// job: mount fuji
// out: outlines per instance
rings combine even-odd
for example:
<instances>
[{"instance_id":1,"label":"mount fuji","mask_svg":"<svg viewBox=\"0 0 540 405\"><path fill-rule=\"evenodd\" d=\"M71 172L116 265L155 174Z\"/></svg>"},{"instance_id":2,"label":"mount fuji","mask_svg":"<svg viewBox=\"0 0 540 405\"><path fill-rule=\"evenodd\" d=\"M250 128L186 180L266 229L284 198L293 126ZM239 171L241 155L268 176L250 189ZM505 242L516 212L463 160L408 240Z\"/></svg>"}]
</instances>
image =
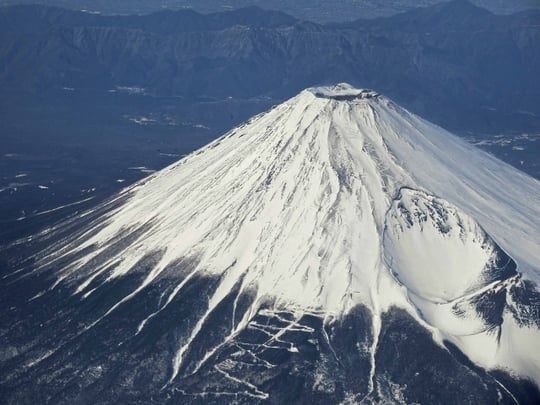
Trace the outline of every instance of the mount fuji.
<instances>
[{"instance_id":1,"label":"mount fuji","mask_svg":"<svg viewBox=\"0 0 540 405\"><path fill-rule=\"evenodd\" d=\"M0 285L1 299L0 397L7 403L360 403L534 403L540 401L540 183L440 128L412 114L376 92L340 85L309 89L249 121L187 157L129 187L106 203L2 249L11 260Z\"/></svg>"}]
</instances>

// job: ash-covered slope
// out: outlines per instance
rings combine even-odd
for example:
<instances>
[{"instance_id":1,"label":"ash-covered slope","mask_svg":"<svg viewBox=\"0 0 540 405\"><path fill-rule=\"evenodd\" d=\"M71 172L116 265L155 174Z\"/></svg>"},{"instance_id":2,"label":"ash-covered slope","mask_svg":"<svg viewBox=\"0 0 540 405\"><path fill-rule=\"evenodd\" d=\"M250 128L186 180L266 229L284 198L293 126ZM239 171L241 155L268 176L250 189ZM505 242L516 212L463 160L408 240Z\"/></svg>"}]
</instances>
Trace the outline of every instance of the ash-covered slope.
<instances>
[{"instance_id":1,"label":"ash-covered slope","mask_svg":"<svg viewBox=\"0 0 540 405\"><path fill-rule=\"evenodd\" d=\"M7 348L2 354L4 395L13 402L40 399L89 402L95 399L159 401L320 402L446 402L454 395L466 395L476 403L537 400L540 381L540 296L535 284L540 274L540 183L403 109L373 91L359 90L343 84L308 90L224 135L213 143L127 189L110 202L38 236L49 246L2 280L3 302L13 309L1 319L20 319L20 323L3 333Z\"/></svg>"}]
</instances>

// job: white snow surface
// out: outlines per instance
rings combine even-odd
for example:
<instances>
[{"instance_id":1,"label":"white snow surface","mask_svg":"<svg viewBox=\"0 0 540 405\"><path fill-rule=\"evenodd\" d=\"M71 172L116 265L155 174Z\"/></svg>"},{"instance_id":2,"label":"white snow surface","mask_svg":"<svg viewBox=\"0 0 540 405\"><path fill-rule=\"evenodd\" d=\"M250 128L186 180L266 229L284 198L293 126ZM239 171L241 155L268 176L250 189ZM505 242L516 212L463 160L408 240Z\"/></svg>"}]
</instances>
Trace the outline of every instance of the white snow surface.
<instances>
[{"instance_id":1,"label":"white snow surface","mask_svg":"<svg viewBox=\"0 0 540 405\"><path fill-rule=\"evenodd\" d=\"M209 304L208 315L240 279L244 290L256 291L258 299L236 330L245 327L261 302L270 297L286 307L304 311L316 310L336 317L361 303L373 311L374 327L378 331L381 313L393 305L406 309L433 333L435 340L450 339L473 360L486 367L502 367L540 382L540 354L531 344L540 341L538 329L523 328L510 321L503 323L501 341L473 315L457 319L447 305L465 296L504 286L484 280L482 273L491 258L492 246L481 243L486 234L516 261L523 276L537 282L540 277L540 183L433 124L413 115L383 96L342 85L310 89L237 127L212 143L123 191L119 197L126 200L102 218L105 226L42 260L47 264L92 245L99 246L74 263L64 266L57 278L71 281L80 294L99 274L115 263L112 279L129 273L140 258L153 252L165 251L158 264L148 273L143 283L108 312L127 302L170 265L180 259L195 259L191 277L199 272L224 275ZM425 204L435 199L449 216L443 222L453 230L444 234L432 223L416 223L412 232L393 232L404 221L393 207L399 195L407 205L436 220ZM101 252L121 231L142 229L136 240L90 275L80 275L76 270ZM189 343L179 349L173 365L176 373ZM177 288L164 300L163 308L181 291L184 281L179 279Z\"/></svg>"}]
</instances>

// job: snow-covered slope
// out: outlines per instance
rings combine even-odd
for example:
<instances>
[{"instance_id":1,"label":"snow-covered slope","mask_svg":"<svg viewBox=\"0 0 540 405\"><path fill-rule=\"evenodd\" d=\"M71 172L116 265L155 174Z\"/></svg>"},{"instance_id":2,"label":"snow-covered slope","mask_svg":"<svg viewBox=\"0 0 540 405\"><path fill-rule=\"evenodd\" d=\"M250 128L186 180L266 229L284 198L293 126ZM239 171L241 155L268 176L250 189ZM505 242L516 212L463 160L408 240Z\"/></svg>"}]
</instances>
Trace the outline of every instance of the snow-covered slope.
<instances>
[{"instance_id":1,"label":"snow-covered slope","mask_svg":"<svg viewBox=\"0 0 540 405\"><path fill-rule=\"evenodd\" d=\"M372 313L372 379L382 315L395 305L407 311L431 332L436 342L451 341L471 359L484 367L506 369L540 383L540 368L538 296L533 284L540 278L540 183L441 129L413 115L377 93L342 85L310 89L254 118L200 150L123 191L118 197L84 216L99 215L85 231L57 243L40 255L36 271L53 271L57 279L50 291L42 291L36 299L64 285L84 301L114 281L137 273L139 281L80 332L88 331L166 277L168 287L163 289L158 303L139 318L134 335L142 333L156 316L182 295L187 284L202 275L218 276L219 283L187 336L178 342L167 381L173 382L180 374L195 373L225 342L212 343L187 365L186 357L207 321L235 288L255 296L247 306L235 300L228 341L247 328L266 301L292 312L297 320L304 314L322 314L324 319L339 318L361 304ZM149 256L156 258L150 265L140 266ZM183 271L169 271L180 263Z\"/></svg>"}]
</instances>

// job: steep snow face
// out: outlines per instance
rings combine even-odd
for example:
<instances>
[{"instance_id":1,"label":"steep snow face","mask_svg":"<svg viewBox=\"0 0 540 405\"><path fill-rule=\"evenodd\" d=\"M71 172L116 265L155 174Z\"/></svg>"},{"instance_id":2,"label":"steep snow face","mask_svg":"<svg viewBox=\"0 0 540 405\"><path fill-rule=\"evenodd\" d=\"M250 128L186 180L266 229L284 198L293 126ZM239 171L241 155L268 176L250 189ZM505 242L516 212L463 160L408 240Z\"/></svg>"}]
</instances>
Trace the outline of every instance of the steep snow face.
<instances>
[{"instance_id":1,"label":"steep snow face","mask_svg":"<svg viewBox=\"0 0 540 405\"><path fill-rule=\"evenodd\" d=\"M489 237L476 221L446 201L417 190L403 189L393 203L388 213L383 243L385 259L394 275L406 288L408 298L425 320L447 336L458 336L466 339L470 336L499 335L505 306L507 289L518 284L519 280L515 262ZM489 351L491 357L497 356L493 346Z\"/></svg>"},{"instance_id":2,"label":"steep snow face","mask_svg":"<svg viewBox=\"0 0 540 405\"><path fill-rule=\"evenodd\" d=\"M380 242L385 215L393 196L401 185L412 182L390 155L381 134L368 129L376 126L376 114L367 99L359 97L347 102L331 99L328 88L324 98L307 91L231 132L208 146L144 181L126 192L129 200L110 216L104 228L78 246L79 250L95 244L107 249L108 242L125 229L142 226L147 228L135 241L101 266L104 270L119 261L112 274L113 278L125 274L143 257L152 252L166 250L161 260L148 277L147 284L169 264L180 258L191 257L198 263L197 271L225 274L224 293L242 276L246 287L255 287L261 299L268 295L299 306L341 312L358 300L373 306L371 300L379 270L383 267ZM82 258L73 269L99 254L99 249ZM99 270L86 279L81 279L80 290L89 284L90 279L98 276ZM350 95L351 88L334 92L334 96Z\"/></svg>"},{"instance_id":3,"label":"steep snow face","mask_svg":"<svg viewBox=\"0 0 540 405\"><path fill-rule=\"evenodd\" d=\"M501 251L498 247L473 219L445 201L418 191L404 189L392 205L387 218L387 227L385 231L384 250L385 256L391 268L397 272L396 276L414 295L439 304L444 304L464 296L502 278L516 275L514 261Z\"/></svg>"},{"instance_id":4,"label":"steep snow face","mask_svg":"<svg viewBox=\"0 0 540 405\"><path fill-rule=\"evenodd\" d=\"M173 360L173 380L181 367L185 353L205 321L234 286L240 284L242 291L253 291L256 296L249 310L244 311L231 334L243 329L265 300L272 299L281 306L298 311L314 311L338 317L360 303L372 310L374 332L380 328L380 313L393 305L404 307L434 333L435 338L452 340L473 359L488 367L506 366L540 381L539 359L523 354L531 349L530 345L510 349L520 333L539 337L537 326L516 323L506 332L502 316L512 318L527 305L515 304L513 313L508 307L512 291L523 283L515 267L529 279L538 280L540 268L540 183L408 112L374 92L340 85L308 90L235 129L200 150L125 190L115 201L97 209L107 213L76 240L59 244L55 252L43 257L38 264L43 268L59 267L57 284L66 283L84 300L110 281L140 270L138 263L151 254L160 257L130 293L110 308L105 317L141 292L176 262L191 263L188 274L179 275L172 288L164 290L160 305L141 322L137 333L144 329L148 321L173 301L189 279L201 274L220 275L220 284L209 301L209 307ZM502 302L491 318L478 309L500 291L496 302ZM516 361L509 360L511 351L523 351Z\"/></svg>"}]
</instances>

